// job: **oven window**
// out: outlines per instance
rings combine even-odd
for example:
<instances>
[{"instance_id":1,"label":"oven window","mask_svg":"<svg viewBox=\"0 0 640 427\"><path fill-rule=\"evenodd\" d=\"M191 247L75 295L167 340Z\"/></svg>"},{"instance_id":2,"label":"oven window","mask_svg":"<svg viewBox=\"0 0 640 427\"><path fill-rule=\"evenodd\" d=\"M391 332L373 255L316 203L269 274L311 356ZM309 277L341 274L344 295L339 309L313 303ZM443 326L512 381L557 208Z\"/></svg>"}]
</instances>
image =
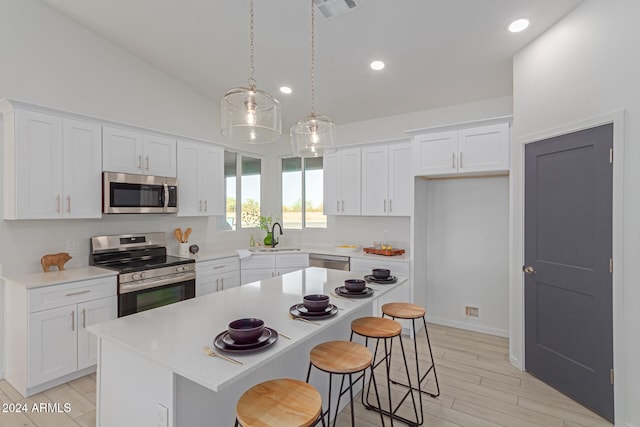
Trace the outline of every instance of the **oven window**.
<instances>
[{"instance_id":1,"label":"oven window","mask_svg":"<svg viewBox=\"0 0 640 427\"><path fill-rule=\"evenodd\" d=\"M111 183L111 207L163 207L162 201L164 190L163 186L153 185L134 184L122 183Z\"/></svg>"},{"instance_id":2,"label":"oven window","mask_svg":"<svg viewBox=\"0 0 640 427\"><path fill-rule=\"evenodd\" d=\"M119 306L118 311L120 317L139 312L148 310L188 299L195 297L195 279L187 281L156 288L147 289L139 291L131 292L119 295Z\"/></svg>"}]
</instances>

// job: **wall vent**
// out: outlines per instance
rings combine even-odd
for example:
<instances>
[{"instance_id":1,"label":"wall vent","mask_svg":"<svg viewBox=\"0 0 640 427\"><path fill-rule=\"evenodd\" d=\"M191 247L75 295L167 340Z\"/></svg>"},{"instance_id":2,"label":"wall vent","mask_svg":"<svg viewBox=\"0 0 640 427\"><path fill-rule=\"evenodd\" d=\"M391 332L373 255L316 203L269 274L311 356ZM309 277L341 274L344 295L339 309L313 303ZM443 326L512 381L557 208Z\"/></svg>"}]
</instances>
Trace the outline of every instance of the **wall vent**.
<instances>
[{"instance_id":1,"label":"wall vent","mask_svg":"<svg viewBox=\"0 0 640 427\"><path fill-rule=\"evenodd\" d=\"M355 9L357 5L355 0L314 0L318 8L326 18L330 19L343 14L351 10Z\"/></svg>"}]
</instances>

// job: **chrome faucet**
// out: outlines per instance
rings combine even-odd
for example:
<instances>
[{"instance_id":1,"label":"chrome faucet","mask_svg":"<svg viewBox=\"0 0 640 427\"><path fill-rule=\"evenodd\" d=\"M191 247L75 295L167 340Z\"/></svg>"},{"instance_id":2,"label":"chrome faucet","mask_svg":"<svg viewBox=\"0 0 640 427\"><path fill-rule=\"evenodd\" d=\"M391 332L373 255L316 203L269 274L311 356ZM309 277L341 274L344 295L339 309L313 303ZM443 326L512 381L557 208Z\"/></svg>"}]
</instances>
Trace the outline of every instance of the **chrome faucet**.
<instances>
[{"instance_id":1,"label":"chrome faucet","mask_svg":"<svg viewBox=\"0 0 640 427\"><path fill-rule=\"evenodd\" d=\"M283 232L281 226L278 222L275 222L272 226L271 233L273 237L272 238L272 243L271 247L273 248L279 243L274 234L275 226L277 225L279 229L280 233L280 235L283 235Z\"/></svg>"}]
</instances>

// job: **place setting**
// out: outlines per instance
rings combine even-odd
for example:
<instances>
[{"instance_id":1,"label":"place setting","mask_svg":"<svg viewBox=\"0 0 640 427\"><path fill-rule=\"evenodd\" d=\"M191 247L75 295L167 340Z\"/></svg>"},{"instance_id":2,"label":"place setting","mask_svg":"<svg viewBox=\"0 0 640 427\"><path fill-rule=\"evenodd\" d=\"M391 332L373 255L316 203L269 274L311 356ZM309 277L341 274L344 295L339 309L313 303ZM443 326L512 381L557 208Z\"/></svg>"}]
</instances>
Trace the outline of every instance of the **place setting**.
<instances>
[{"instance_id":1,"label":"place setting","mask_svg":"<svg viewBox=\"0 0 640 427\"><path fill-rule=\"evenodd\" d=\"M336 297L343 298L366 298L370 297L374 294L375 290L371 288L366 286L367 282L361 279L348 279L344 281L344 285L335 288L334 291Z\"/></svg>"},{"instance_id":2,"label":"place setting","mask_svg":"<svg viewBox=\"0 0 640 427\"><path fill-rule=\"evenodd\" d=\"M216 349L228 353L245 354L263 350L273 345L280 336L291 340L289 336L279 333L274 329L266 326L263 320L256 318L243 318L229 322L228 329L220 333L214 338L213 345ZM241 362L223 355L214 352L211 348L205 347L204 350L209 356L218 356L235 363L242 364Z\"/></svg>"},{"instance_id":3,"label":"place setting","mask_svg":"<svg viewBox=\"0 0 640 427\"><path fill-rule=\"evenodd\" d=\"M372 274L364 276L365 281L369 283L382 284L392 284L397 282L397 277L392 275L389 269L376 268L372 270Z\"/></svg>"},{"instance_id":4,"label":"place setting","mask_svg":"<svg viewBox=\"0 0 640 427\"><path fill-rule=\"evenodd\" d=\"M328 295L320 294L311 294L303 296L303 301L304 302L292 305L289 310L289 317L295 320L299 320L319 325L320 324L313 321L317 320L323 320L335 316L339 310L339 307L330 303L330 299Z\"/></svg>"}]
</instances>

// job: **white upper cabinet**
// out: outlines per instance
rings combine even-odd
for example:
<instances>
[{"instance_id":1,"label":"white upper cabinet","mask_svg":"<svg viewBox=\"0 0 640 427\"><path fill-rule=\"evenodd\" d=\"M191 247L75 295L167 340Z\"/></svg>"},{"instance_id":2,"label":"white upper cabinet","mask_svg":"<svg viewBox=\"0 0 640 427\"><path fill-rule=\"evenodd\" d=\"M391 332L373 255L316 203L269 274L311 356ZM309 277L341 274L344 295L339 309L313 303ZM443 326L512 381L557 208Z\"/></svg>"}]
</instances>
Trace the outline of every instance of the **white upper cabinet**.
<instances>
[{"instance_id":1,"label":"white upper cabinet","mask_svg":"<svg viewBox=\"0 0 640 427\"><path fill-rule=\"evenodd\" d=\"M362 148L362 215L407 216L411 215L412 197L412 182L413 176L410 169L411 161L411 143L399 143L370 146Z\"/></svg>"},{"instance_id":2,"label":"white upper cabinet","mask_svg":"<svg viewBox=\"0 0 640 427\"><path fill-rule=\"evenodd\" d=\"M465 174L507 173L509 169L509 124L504 122L485 126L467 127L445 131L433 132L415 133L413 140L413 174L419 176L447 176Z\"/></svg>"},{"instance_id":3,"label":"white upper cabinet","mask_svg":"<svg viewBox=\"0 0 640 427\"><path fill-rule=\"evenodd\" d=\"M323 160L324 190L324 213L327 215L361 215L361 148L352 148L350 149L341 149L332 154L324 156Z\"/></svg>"},{"instance_id":4,"label":"white upper cabinet","mask_svg":"<svg viewBox=\"0 0 640 427\"><path fill-rule=\"evenodd\" d=\"M20 108L5 110L4 121L4 219L96 218L101 216L101 128L98 124L66 118L52 114Z\"/></svg>"},{"instance_id":5,"label":"white upper cabinet","mask_svg":"<svg viewBox=\"0 0 640 427\"><path fill-rule=\"evenodd\" d=\"M224 191L224 150L220 147L205 143L180 141L178 145L178 176L180 187L178 216L205 216L224 215L225 208Z\"/></svg>"},{"instance_id":6,"label":"white upper cabinet","mask_svg":"<svg viewBox=\"0 0 640 427\"><path fill-rule=\"evenodd\" d=\"M176 160L176 140L155 135L145 134L139 132L121 128L104 126L103 131L103 171L171 177L176 177L177 173Z\"/></svg>"}]
</instances>

